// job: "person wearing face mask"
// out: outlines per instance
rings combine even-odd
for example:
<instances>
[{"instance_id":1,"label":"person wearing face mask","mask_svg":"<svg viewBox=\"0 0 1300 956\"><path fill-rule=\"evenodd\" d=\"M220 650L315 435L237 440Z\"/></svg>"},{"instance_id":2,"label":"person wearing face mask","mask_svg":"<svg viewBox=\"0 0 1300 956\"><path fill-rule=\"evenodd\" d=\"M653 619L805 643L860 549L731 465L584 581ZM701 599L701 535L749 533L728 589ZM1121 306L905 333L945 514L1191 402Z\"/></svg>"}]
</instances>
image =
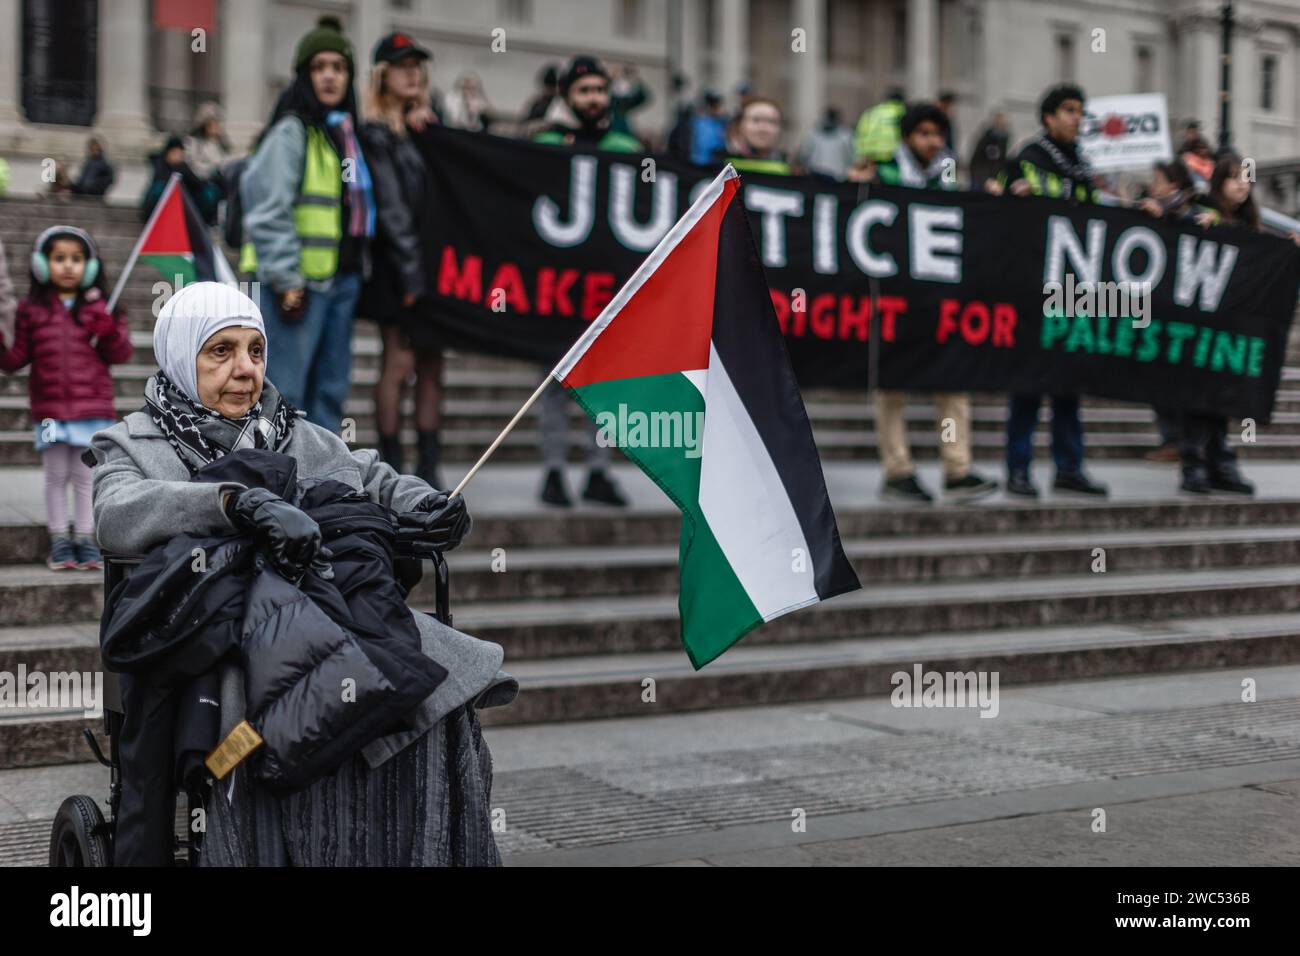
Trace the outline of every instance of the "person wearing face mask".
<instances>
[{"instance_id":1,"label":"person wearing face mask","mask_svg":"<svg viewBox=\"0 0 1300 956\"><path fill-rule=\"evenodd\" d=\"M335 558L323 546L322 528L305 511L266 488L230 481L193 480L232 453L259 448L293 460L299 489L340 482L400 517L401 525L445 550L455 547L473 527L462 496L450 498L414 476L399 475L370 449L353 451L331 431L303 419L267 376L268 347L263 318L255 302L231 286L202 281L185 287L164 304L154 330L154 353L160 367L146 382L143 408L92 437L93 505L101 544L113 553L145 554L182 534L199 539L244 535L289 582L298 582ZM500 863L490 836L489 808L475 793L490 786L490 764L478 764L481 741L473 743L473 716L424 703L411 717L411 734L377 764L355 754L336 771L281 799L285 862L296 865L433 865L454 860L463 851L478 866ZM446 666L457 709L500 682L501 647L456 632L425 614L413 612L423 654ZM265 798L241 790L233 803L210 807L204 859L237 859L251 823L251 805ZM166 798L166 788L148 788L144 778L123 778L123 807L131 807L130 821L158 818L153 800ZM122 745L149 739L148 707L132 707L148 690L133 680L124 687L128 699ZM164 837L132 844L130 863L151 863L170 851L171 816L163 813ZM438 733L452 733L442 743L471 750L447 756L464 767L464 779L438 769ZM367 802L366 793L393 793L396 804ZM356 827L371 835L360 843L351 838ZM442 718L466 722L449 732ZM326 792L334 802L328 811L320 806ZM425 837L412 841L411 826Z\"/></svg>"},{"instance_id":2,"label":"person wearing face mask","mask_svg":"<svg viewBox=\"0 0 1300 956\"><path fill-rule=\"evenodd\" d=\"M355 75L353 50L336 18L327 16L296 45L293 82L276 104L274 114L239 179L244 239L238 268L258 279L270 353L276 356L272 373L282 393L314 423L338 431L350 387L353 319L371 238L375 232L376 206L368 166L359 143L353 79Z\"/></svg>"},{"instance_id":3,"label":"person wearing face mask","mask_svg":"<svg viewBox=\"0 0 1300 956\"><path fill-rule=\"evenodd\" d=\"M614 128L611 107L609 74L597 58L580 54L572 59L561 78L559 90L574 122L558 122L532 138L538 143L567 146L582 145L610 152L639 153L644 148L638 139ZM573 506L563 473L569 450L568 425L570 398L558 383L550 382L538 401L538 416L544 472L539 498L545 504L565 508ZM587 502L618 507L627 506L627 500L608 471L611 458L611 450L597 440L598 432L586 423L588 442L586 452L588 478L582 497Z\"/></svg>"}]
</instances>

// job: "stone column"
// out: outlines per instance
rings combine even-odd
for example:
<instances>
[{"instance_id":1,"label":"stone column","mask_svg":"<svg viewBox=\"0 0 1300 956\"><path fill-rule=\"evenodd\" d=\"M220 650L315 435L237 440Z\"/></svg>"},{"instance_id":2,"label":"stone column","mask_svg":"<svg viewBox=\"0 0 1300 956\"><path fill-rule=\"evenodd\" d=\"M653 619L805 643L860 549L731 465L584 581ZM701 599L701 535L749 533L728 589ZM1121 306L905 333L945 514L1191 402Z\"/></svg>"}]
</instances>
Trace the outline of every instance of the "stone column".
<instances>
[{"instance_id":1,"label":"stone column","mask_svg":"<svg viewBox=\"0 0 1300 956\"><path fill-rule=\"evenodd\" d=\"M147 83L152 30L148 0L101 0L99 9L97 83L98 107L96 125L115 152L133 154L152 145L155 133L149 114Z\"/></svg>"},{"instance_id":2,"label":"stone column","mask_svg":"<svg viewBox=\"0 0 1300 956\"><path fill-rule=\"evenodd\" d=\"M0 0L0 142L10 140L16 133L22 118L20 109L21 87L21 61L20 40L22 27L21 0Z\"/></svg>"},{"instance_id":3,"label":"stone column","mask_svg":"<svg viewBox=\"0 0 1300 956\"><path fill-rule=\"evenodd\" d=\"M703 7L689 0L678 0L681 22L679 61L678 67L689 83L684 92L689 99L698 100L700 93L708 84L704 75L704 66L701 45L703 29Z\"/></svg>"},{"instance_id":4,"label":"stone column","mask_svg":"<svg viewBox=\"0 0 1300 956\"><path fill-rule=\"evenodd\" d=\"M826 0L795 0L793 28L801 28L805 31L807 46L805 53L793 55L794 73L792 78L793 101L788 108L787 127L788 145L792 153L806 135L820 123L825 104Z\"/></svg>"},{"instance_id":5,"label":"stone column","mask_svg":"<svg viewBox=\"0 0 1300 956\"><path fill-rule=\"evenodd\" d=\"M718 0L715 6L717 13L716 33L719 51L718 88L728 105L732 105L736 87L748 78L747 52L749 45L748 0Z\"/></svg>"},{"instance_id":6,"label":"stone column","mask_svg":"<svg viewBox=\"0 0 1300 956\"><path fill-rule=\"evenodd\" d=\"M936 0L908 0L906 28L907 32L907 96L912 100L936 96L938 91L934 88L936 81L936 57L938 20Z\"/></svg>"},{"instance_id":7,"label":"stone column","mask_svg":"<svg viewBox=\"0 0 1300 956\"><path fill-rule=\"evenodd\" d=\"M221 54L222 102L225 114L225 130L233 148L241 152L247 148L269 118L270 104L267 100L267 5L260 0L222 0L217 41Z\"/></svg>"}]
</instances>

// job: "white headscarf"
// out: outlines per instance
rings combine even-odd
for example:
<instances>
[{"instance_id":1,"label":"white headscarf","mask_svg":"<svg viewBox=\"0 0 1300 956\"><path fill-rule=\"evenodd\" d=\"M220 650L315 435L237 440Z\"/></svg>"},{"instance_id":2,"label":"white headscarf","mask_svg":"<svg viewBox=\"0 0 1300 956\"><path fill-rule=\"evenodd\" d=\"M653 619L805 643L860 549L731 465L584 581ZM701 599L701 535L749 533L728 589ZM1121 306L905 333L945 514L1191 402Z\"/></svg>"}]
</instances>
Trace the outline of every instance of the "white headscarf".
<instances>
[{"instance_id":1,"label":"white headscarf","mask_svg":"<svg viewBox=\"0 0 1300 956\"><path fill-rule=\"evenodd\" d=\"M165 303L155 324L153 341L154 353L160 367L170 380L196 405L200 404L197 382L197 357L204 343L215 333L229 327L257 328L266 337L265 326L258 306L246 295L233 286L215 282L198 282L183 287Z\"/></svg>"}]
</instances>

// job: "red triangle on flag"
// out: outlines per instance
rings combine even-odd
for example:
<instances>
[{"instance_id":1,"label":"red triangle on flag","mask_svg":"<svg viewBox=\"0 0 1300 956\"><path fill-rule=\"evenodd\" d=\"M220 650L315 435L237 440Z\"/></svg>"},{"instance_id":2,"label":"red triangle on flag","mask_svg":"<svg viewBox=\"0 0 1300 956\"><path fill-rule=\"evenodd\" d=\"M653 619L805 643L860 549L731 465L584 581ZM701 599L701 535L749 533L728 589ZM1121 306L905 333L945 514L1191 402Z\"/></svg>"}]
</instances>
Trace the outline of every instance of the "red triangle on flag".
<instances>
[{"instance_id":1,"label":"red triangle on flag","mask_svg":"<svg viewBox=\"0 0 1300 956\"><path fill-rule=\"evenodd\" d=\"M738 188L737 178L725 179L719 196L669 252L592 342L562 380L564 385L573 389L597 382L708 368L714 315L719 237L723 217Z\"/></svg>"},{"instance_id":2,"label":"red triangle on flag","mask_svg":"<svg viewBox=\"0 0 1300 956\"><path fill-rule=\"evenodd\" d=\"M186 223L179 183L172 182L167 188L151 227L140 248L140 254L149 255L174 255L189 254L193 252Z\"/></svg>"}]
</instances>

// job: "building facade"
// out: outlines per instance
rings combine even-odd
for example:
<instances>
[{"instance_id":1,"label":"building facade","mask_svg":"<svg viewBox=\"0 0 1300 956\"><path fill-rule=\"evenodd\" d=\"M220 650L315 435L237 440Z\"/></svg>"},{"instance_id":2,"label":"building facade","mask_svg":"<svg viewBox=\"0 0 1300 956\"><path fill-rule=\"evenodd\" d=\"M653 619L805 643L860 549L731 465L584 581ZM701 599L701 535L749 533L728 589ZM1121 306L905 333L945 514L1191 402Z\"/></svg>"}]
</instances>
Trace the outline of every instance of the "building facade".
<instances>
[{"instance_id":1,"label":"building facade","mask_svg":"<svg viewBox=\"0 0 1300 956\"><path fill-rule=\"evenodd\" d=\"M273 0L210 0L180 4L151 0L0 0L0 154L11 164L12 192L38 190L40 162L52 156L76 165L89 133L100 135L123 174L115 197L122 198L143 179L143 159L169 132L184 132L198 103L213 99L225 108L227 133L237 149L245 149L261 128L279 91L288 83L293 46L323 12L338 16L356 45L363 77L375 42L390 29L404 29L434 50L435 86L448 91L464 70L478 73L496 110L515 115L536 90L538 71L579 51L634 67L653 93L650 103L632 117L640 135L662 141L678 103L711 88L733 97L743 85L786 104L789 148L833 105L849 121L895 86L914 98L950 91L957 95L955 122L963 156L993 110L1008 112L1017 139L1034 131L1040 93L1055 81L1074 80L1092 95L1156 91L1168 94L1171 121L1197 117L1213 143L1219 118L1219 0L380 0L321 2ZM1234 146L1262 163L1300 157L1300 1L1238 0L1232 56ZM201 27L174 22L179 6Z\"/></svg>"}]
</instances>

